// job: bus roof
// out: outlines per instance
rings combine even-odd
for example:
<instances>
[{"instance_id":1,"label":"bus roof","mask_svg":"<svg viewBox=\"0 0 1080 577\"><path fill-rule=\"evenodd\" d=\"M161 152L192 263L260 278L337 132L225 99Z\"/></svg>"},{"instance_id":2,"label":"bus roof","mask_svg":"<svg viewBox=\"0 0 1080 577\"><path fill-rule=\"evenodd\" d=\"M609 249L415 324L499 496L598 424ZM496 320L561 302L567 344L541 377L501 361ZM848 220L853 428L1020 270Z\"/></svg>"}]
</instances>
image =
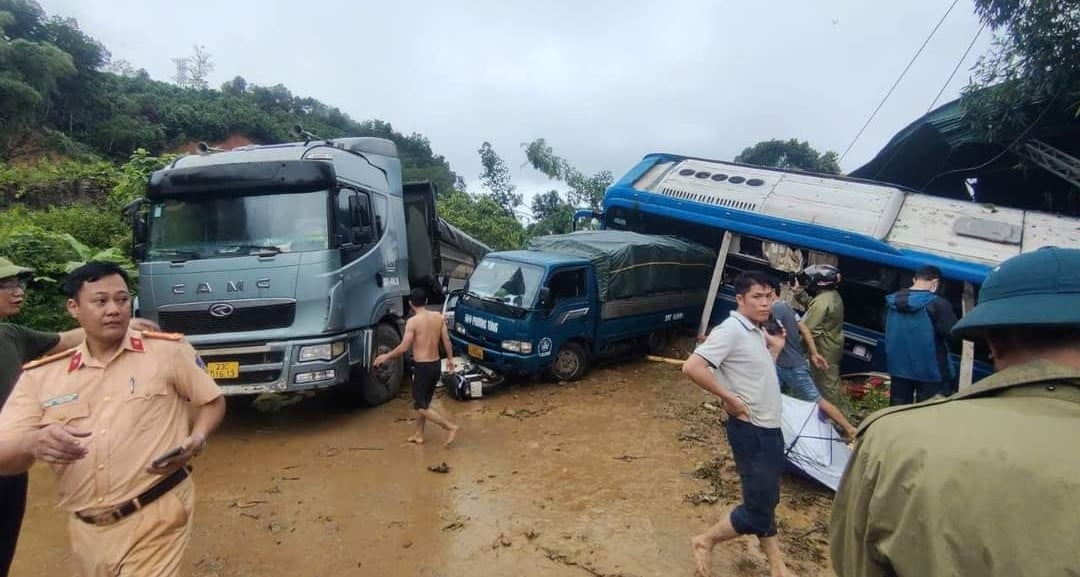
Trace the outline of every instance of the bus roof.
<instances>
[{"instance_id":1,"label":"bus roof","mask_svg":"<svg viewBox=\"0 0 1080 577\"><path fill-rule=\"evenodd\" d=\"M661 153L649 154L609 189L604 200L604 209L620 206L793 245L913 269L926 264L937 265L948 278L980 283L989 269L1011 256L1049 245L1080 247L1080 219L924 195L887 184L858 179L768 168Z\"/></svg>"}]
</instances>

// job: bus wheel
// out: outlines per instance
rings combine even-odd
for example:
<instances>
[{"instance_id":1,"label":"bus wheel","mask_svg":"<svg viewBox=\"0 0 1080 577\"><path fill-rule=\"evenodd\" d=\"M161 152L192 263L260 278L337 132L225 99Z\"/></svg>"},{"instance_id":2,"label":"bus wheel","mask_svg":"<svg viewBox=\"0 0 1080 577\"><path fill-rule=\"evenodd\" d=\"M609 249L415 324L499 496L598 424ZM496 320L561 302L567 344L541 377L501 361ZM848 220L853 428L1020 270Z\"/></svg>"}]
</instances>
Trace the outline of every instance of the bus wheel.
<instances>
[{"instance_id":1,"label":"bus wheel","mask_svg":"<svg viewBox=\"0 0 1080 577\"><path fill-rule=\"evenodd\" d=\"M355 368L352 386L360 385L357 391L359 404L367 406L376 406L384 403L397 396L401 388L404 372L404 357L398 357L384 364L380 368L370 367L367 371L360 367ZM372 360L378 355L391 351L400 344L401 339L396 329L387 324L378 324L373 332Z\"/></svg>"},{"instance_id":2,"label":"bus wheel","mask_svg":"<svg viewBox=\"0 0 1080 577\"><path fill-rule=\"evenodd\" d=\"M588 368L588 358L585 350L578 342L565 342L557 353L549 371L552 377L560 381L573 381L582 377Z\"/></svg>"}]
</instances>

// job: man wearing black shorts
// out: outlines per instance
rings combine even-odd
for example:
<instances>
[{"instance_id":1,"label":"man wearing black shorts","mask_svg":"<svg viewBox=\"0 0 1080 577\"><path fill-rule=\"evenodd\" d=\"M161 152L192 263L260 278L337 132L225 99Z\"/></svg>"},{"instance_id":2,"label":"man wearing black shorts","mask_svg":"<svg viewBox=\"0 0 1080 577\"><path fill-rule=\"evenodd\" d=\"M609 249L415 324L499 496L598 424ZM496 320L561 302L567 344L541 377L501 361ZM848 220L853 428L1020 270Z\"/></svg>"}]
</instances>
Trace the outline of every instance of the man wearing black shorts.
<instances>
[{"instance_id":1,"label":"man wearing black shorts","mask_svg":"<svg viewBox=\"0 0 1080 577\"><path fill-rule=\"evenodd\" d=\"M423 289L417 288L411 292L409 299L410 307L414 314L407 322L405 334L401 343L393 350L376 357L373 364L378 367L387 361L402 355L412 347L413 352L414 370L412 389L414 408L417 412L417 432L407 440L419 444L424 443L424 430L426 421L430 420L449 432L444 445L449 446L455 439L459 427L430 407L435 388L442 374L439 348L440 342L448 353L448 370L453 373L452 347L443 314L426 309L427 295Z\"/></svg>"},{"instance_id":2,"label":"man wearing black shorts","mask_svg":"<svg viewBox=\"0 0 1080 577\"><path fill-rule=\"evenodd\" d=\"M773 577L786 577L791 574L783 561L778 541L774 512L780 498L780 476L785 464L784 445L781 429L781 394L774 360L786 344L784 328L778 335L771 335L761 327L769 317L773 300L770 276L757 272L744 272L734 280L737 308L723 323L716 327L683 365L683 372L698 386L722 400L727 415L726 432L741 484L743 501L709 529L691 540L697 576L710 576L711 552L717 544L744 535L754 535L758 538Z\"/></svg>"}]
</instances>

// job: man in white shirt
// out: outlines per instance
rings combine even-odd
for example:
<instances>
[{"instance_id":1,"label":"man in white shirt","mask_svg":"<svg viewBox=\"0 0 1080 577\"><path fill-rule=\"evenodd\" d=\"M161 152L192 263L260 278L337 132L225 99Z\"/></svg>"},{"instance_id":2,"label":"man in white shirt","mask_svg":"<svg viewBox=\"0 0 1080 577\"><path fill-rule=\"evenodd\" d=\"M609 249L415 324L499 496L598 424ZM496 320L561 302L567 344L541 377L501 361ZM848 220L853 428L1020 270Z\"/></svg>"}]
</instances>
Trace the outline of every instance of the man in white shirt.
<instances>
[{"instance_id":1,"label":"man in white shirt","mask_svg":"<svg viewBox=\"0 0 1080 577\"><path fill-rule=\"evenodd\" d=\"M729 318L712 330L709 336L684 363L683 372L699 387L719 397L727 414L726 431L742 487L743 502L708 530L692 539L697 575L707 577L710 573L711 550L719 543L744 535L756 535L767 557L772 577L783 577L791 574L783 561L778 543L774 512L780 496L780 476L784 466L784 445L781 430L781 394L774 362L785 344L786 331L772 336L760 326L769 318L772 302L771 278L765 273L751 271L740 274L734 281L737 308Z\"/></svg>"}]
</instances>

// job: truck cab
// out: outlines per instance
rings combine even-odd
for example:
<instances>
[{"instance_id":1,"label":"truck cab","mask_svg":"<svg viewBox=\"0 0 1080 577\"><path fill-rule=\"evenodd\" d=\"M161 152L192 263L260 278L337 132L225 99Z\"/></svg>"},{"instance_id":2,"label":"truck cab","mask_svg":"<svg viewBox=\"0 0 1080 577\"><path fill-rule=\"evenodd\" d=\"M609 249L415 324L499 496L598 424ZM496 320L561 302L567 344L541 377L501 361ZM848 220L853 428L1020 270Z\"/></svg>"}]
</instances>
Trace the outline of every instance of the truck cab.
<instances>
[{"instance_id":1,"label":"truck cab","mask_svg":"<svg viewBox=\"0 0 1080 577\"><path fill-rule=\"evenodd\" d=\"M596 337L595 315L589 314L597 305L595 273L589 259L539 251L507 251L489 254L477 267L455 309L452 337L455 347L474 360L503 373L522 375L550 374L559 379L570 380L581 376L587 368L590 348Z\"/></svg>"},{"instance_id":2,"label":"truck cab","mask_svg":"<svg viewBox=\"0 0 1080 577\"><path fill-rule=\"evenodd\" d=\"M243 147L229 151L183 157L151 176L145 199L134 215L135 256L140 268L139 294L141 315L157 321L164 330L185 333L226 395L294 392L343 385L359 404L376 405L396 396L405 371L402 358L373 369L371 359L399 344L406 310L405 295L417 285L437 294L444 283L434 188L430 183L404 184L395 144L375 137L341 139ZM455 274L465 279L475 263L468 248L453 254Z\"/></svg>"}]
</instances>

